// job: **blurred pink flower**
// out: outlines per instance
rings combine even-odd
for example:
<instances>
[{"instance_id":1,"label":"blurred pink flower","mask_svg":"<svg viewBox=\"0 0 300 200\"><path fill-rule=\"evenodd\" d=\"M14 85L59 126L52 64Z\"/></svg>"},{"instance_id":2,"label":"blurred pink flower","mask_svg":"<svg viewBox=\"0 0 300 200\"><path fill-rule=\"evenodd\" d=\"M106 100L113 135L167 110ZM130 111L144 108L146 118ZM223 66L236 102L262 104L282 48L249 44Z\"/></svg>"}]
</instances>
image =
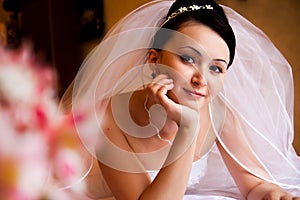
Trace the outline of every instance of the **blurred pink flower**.
<instances>
[{"instance_id":1,"label":"blurred pink flower","mask_svg":"<svg viewBox=\"0 0 300 200\"><path fill-rule=\"evenodd\" d=\"M74 120L72 115L65 116L58 112L58 99L56 95L56 72L50 67L37 61L29 48L24 47L18 51L8 51L0 48L0 139L0 199L16 200L27 199L33 200L38 199L45 199L55 197L61 199L73 199L74 192L78 198L84 193L85 184L82 180L88 169L84 164L82 159L88 155L81 142L76 130ZM82 119L80 123L85 123Z\"/></svg>"}]
</instances>

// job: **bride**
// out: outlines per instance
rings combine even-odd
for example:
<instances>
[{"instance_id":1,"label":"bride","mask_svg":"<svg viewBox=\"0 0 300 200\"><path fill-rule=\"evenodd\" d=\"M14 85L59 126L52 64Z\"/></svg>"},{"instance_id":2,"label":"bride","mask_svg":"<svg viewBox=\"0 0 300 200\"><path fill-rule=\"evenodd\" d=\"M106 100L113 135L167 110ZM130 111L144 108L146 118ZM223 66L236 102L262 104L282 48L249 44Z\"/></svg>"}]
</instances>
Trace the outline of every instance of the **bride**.
<instances>
[{"instance_id":1,"label":"bride","mask_svg":"<svg viewBox=\"0 0 300 200\"><path fill-rule=\"evenodd\" d=\"M114 26L99 45L92 51L83 64L70 90L65 93L63 103L71 108L75 114L83 110L90 111L95 125L88 128L78 126L78 132L88 150L95 158L95 162L87 178L89 184L88 196L93 199L111 198L120 199L276 199L299 199L300 193L300 160L292 146L293 131L292 126L293 101L290 89L292 85L291 70L287 62L267 38L249 22L229 8L220 6L212 0L184 0L170 1L156 0L144 5L127 15Z\"/></svg>"}]
</instances>

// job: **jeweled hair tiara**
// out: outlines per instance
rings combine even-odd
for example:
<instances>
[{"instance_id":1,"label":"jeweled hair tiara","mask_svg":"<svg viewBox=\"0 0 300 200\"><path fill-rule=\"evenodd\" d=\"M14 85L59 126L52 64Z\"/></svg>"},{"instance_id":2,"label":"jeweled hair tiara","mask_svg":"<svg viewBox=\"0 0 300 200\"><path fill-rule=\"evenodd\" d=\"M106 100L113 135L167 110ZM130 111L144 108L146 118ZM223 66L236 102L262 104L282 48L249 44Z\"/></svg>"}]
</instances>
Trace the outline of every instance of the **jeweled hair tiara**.
<instances>
[{"instance_id":1,"label":"jeweled hair tiara","mask_svg":"<svg viewBox=\"0 0 300 200\"><path fill-rule=\"evenodd\" d=\"M171 14L162 24L161 26L162 26L166 23L171 19L176 17L176 16L185 12L193 11L197 10L201 10L201 9L205 10L206 9L211 10L215 9L210 5L199 6L197 5L191 5L193 6L185 7L181 7L176 11Z\"/></svg>"}]
</instances>

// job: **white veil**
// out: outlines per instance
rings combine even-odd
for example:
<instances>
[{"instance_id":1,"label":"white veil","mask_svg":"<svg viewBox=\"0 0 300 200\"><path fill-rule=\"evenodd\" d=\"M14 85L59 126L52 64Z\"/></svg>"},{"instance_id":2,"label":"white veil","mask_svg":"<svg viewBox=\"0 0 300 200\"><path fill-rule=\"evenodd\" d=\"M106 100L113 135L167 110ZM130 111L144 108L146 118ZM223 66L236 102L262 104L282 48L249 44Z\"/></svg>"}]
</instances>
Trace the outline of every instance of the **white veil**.
<instances>
[{"instance_id":1,"label":"white veil","mask_svg":"<svg viewBox=\"0 0 300 200\"><path fill-rule=\"evenodd\" d=\"M244 129L243 134L252 151L257 157L268 172L273 181L282 186L286 185L295 186L299 191L300 181L300 159L296 154L292 145L294 135L293 122L293 110L294 106L293 81L291 67L285 59L263 32L241 16L232 10L224 7L226 14L235 33L237 40L236 58L228 74L224 89L226 95L220 93L220 96L225 102L237 115L244 125ZM243 164L247 163L232 146L226 144L226 140L221 136L225 145L235 158ZM249 171L251 171L256 174L250 167ZM235 138L240 136L232 136Z\"/></svg>"},{"instance_id":2,"label":"white veil","mask_svg":"<svg viewBox=\"0 0 300 200\"><path fill-rule=\"evenodd\" d=\"M230 155L243 167L255 175L278 184L296 195L300 195L300 159L294 151L292 144L294 134L293 129L293 82L291 68L289 64L272 43L261 31L248 21L230 8L223 6L225 12L236 36L237 46L235 59L228 71L223 91L218 96L219 101L215 101L217 105L211 104L211 114L217 138ZM143 70L135 70L137 66L141 66L145 63L148 49L152 43L153 36L164 20L169 8L174 1L155 0L144 5L130 13L118 22L106 35L102 41L89 55L84 62L73 84L62 99L62 106L72 110L74 114L85 112L93 113L90 119L90 126L78 127L79 134L83 142L90 153L99 159L110 160L112 156L97 155L96 150L100 138L103 146L108 146L101 135L102 130L98 125L114 92L122 86L128 91L136 89L146 82L151 73L147 68L139 67ZM217 108L220 104L225 106L234 115L224 123L237 123L242 125L223 135L219 124L223 123L218 116L220 112ZM120 161L115 163L124 166L125 171L137 170L136 166L129 166L137 157L132 154L125 162ZM242 142L244 149L236 148L236 142ZM121 156L127 152L118 151L115 153ZM223 189L227 187L224 180ZM145 166L139 166L143 171ZM206 165L207 168L215 166ZM140 76L144 77L142 82ZM221 166L226 169L225 165Z\"/></svg>"}]
</instances>

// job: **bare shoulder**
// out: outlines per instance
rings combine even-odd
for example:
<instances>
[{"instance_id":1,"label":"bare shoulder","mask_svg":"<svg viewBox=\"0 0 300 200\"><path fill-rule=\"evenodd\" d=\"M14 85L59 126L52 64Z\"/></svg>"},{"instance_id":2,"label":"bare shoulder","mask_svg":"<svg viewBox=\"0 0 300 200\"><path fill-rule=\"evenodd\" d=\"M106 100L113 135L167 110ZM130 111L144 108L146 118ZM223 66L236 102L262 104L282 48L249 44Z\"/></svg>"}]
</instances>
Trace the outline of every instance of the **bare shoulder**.
<instances>
[{"instance_id":1,"label":"bare shoulder","mask_svg":"<svg viewBox=\"0 0 300 200\"><path fill-rule=\"evenodd\" d=\"M101 128L103 132L103 133L107 138L107 139L119 148L120 148L126 151L132 152L133 150L130 146L126 137L124 134L124 133L118 126L115 121L113 117L111 108L110 103L109 103L106 109L103 117L101 120Z\"/></svg>"},{"instance_id":2,"label":"bare shoulder","mask_svg":"<svg viewBox=\"0 0 300 200\"><path fill-rule=\"evenodd\" d=\"M98 164L100 168L100 172L103 176L108 187L116 199L137 199L144 189L150 184L150 180L148 175L146 172L142 173L133 173L131 169L139 169L140 163L138 159L135 159L131 155L130 152L134 152L134 150L131 146L125 133L119 128L114 119L111 108L109 103L101 121L101 128L104 135L112 145L102 147L101 150L103 150L105 155L101 156L105 160L99 159ZM122 152L129 152L128 156L123 156Z\"/></svg>"}]
</instances>

